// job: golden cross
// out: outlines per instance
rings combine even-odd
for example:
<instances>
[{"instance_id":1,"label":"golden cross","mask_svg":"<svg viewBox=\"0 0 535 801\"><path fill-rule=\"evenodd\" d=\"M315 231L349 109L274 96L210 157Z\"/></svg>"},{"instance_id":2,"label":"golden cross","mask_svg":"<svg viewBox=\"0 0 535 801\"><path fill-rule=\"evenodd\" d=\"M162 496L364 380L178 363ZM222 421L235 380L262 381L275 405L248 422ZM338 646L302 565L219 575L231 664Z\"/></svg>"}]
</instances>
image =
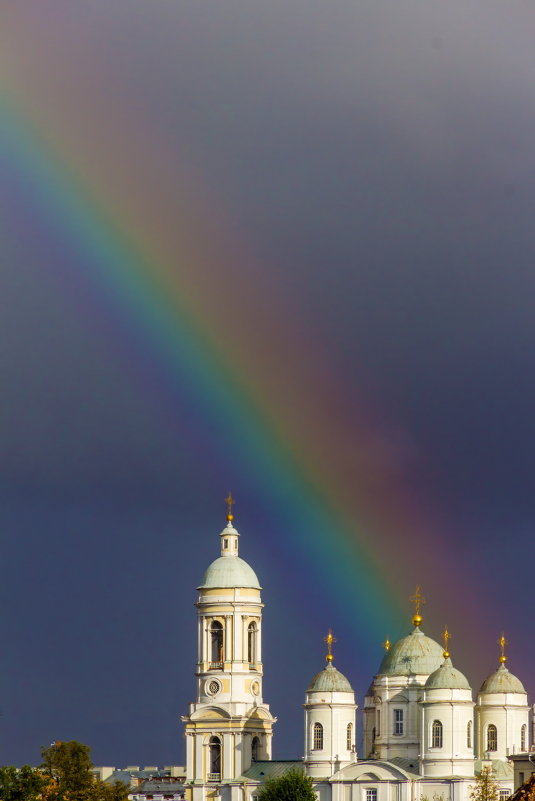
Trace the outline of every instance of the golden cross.
<instances>
[{"instance_id":1,"label":"golden cross","mask_svg":"<svg viewBox=\"0 0 535 801\"><path fill-rule=\"evenodd\" d=\"M332 645L336 640L332 633L330 628L327 635L324 639L324 641L327 645L328 652L325 660L329 663L333 661L332 649Z\"/></svg>"},{"instance_id":2,"label":"golden cross","mask_svg":"<svg viewBox=\"0 0 535 801\"><path fill-rule=\"evenodd\" d=\"M446 624L442 637L443 635L444 645L444 653L443 651L444 658L448 658L450 654L449 655L448 647L448 643L452 636L449 632Z\"/></svg>"},{"instance_id":3,"label":"golden cross","mask_svg":"<svg viewBox=\"0 0 535 801\"><path fill-rule=\"evenodd\" d=\"M383 646L387 652L390 650L391 644L387 634L387 637L384 643L383 642Z\"/></svg>"},{"instance_id":4,"label":"golden cross","mask_svg":"<svg viewBox=\"0 0 535 801\"><path fill-rule=\"evenodd\" d=\"M498 641L497 641L501 648L501 655L499 660L501 664L505 664L506 660L507 662L507 658L505 655L505 647L508 643L508 642L505 637L503 631L501 635L501 636Z\"/></svg>"},{"instance_id":5,"label":"golden cross","mask_svg":"<svg viewBox=\"0 0 535 801\"><path fill-rule=\"evenodd\" d=\"M418 626L421 624L422 620L420 613L421 605L426 604L426 599L422 596L419 585L417 585L414 596L409 599L415 606L415 614L413 617L413 625Z\"/></svg>"},{"instance_id":6,"label":"golden cross","mask_svg":"<svg viewBox=\"0 0 535 801\"><path fill-rule=\"evenodd\" d=\"M233 521L234 516L232 513L232 507L235 503L235 501L230 491L229 492L228 497L224 500L228 507L227 520L229 522Z\"/></svg>"}]
</instances>

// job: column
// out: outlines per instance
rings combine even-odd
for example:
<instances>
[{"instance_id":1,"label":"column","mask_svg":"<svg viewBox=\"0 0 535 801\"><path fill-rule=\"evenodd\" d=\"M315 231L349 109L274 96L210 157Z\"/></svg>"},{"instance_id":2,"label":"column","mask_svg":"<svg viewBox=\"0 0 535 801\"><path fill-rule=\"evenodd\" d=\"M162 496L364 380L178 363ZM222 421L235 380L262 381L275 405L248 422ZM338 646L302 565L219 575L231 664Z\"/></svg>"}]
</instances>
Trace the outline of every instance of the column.
<instances>
[{"instance_id":1,"label":"column","mask_svg":"<svg viewBox=\"0 0 535 801\"><path fill-rule=\"evenodd\" d=\"M231 619L231 615L225 615L224 617L225 621L224 634L225 639L224 644L224 660L228 662L232 661L232 642Z\"/></svg>"}]
</instances>

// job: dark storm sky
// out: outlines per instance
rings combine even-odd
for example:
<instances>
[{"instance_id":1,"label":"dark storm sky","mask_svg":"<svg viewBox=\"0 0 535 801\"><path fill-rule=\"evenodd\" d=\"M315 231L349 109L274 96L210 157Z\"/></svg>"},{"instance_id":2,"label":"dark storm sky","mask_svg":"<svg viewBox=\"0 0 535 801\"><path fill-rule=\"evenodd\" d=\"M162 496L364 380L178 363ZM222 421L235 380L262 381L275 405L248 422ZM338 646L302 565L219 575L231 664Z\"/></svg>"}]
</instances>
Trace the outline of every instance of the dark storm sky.
<instances>
[{"instance_id":1,"label":"dark storm sky","mask_svg":"<svg viewBox=\"0 0 535 801\"><path fill-rule=\"evenodd\" d=\"M185 164L210 199L201 226L208 238L222 226L252 257L248 279L258 286L257 301L276 331L284 315L275 299L289 299L294 328L320 352L347 392L348 409L357 397L378 412L409 491L450 531L452 563L461 567L446 577L454 597L469 574L498 634L505 627L511 643L511 667L533 692L534 647L524 628L532 604L534 431L535 148L535 11L531 3L430 1L232 2L228 0L31 1L4 5L0 13L0 79L6 110L15 107L41 141L88 184L93 172L100 180L101 159L130 165L131 192L149 208L165 208L167 187ZM184 758L179 717L193 698L195 588L206 565L216 556L228 488L238 496L242 553L260 574L266 603L265 696L279 720L274 756L301 756L301 703L307 680L322 666L322 631L342 614L339 600L317 592L302 563L283 559L288 522L208 409L195 408L186 380L179 391L143 391L142 385L158 386L160 369L100 297L84 296L72 275L96 270L92 257L80 253L37 195L31 176L5 146L0 179L0 528L2 539L1 625L3 648L0 695L3 761L37 763L40 747L55 739L78 739L91 745L97 764L177 764ZM341 667L362 697L381 654L337 631ZM226 256L205 267L205 276L228 270L233 289L221 300L221 338L225 345L225 314L240 315L244 297ZM491 642L472 681L475 689L495 664ZM200 286L200 308L213 309L208 281ZM163 187L149 192L140 176L150 170ZM466 650L478 637L457 623ZM414 556L431 565L435 535L429 531L429 554ZM258 372L269 369L260 349L255 359ZM142 232L147 219L138 215L135 229ZM420 577L431 591L435 576Z\"/></svg>"}]
</instances>

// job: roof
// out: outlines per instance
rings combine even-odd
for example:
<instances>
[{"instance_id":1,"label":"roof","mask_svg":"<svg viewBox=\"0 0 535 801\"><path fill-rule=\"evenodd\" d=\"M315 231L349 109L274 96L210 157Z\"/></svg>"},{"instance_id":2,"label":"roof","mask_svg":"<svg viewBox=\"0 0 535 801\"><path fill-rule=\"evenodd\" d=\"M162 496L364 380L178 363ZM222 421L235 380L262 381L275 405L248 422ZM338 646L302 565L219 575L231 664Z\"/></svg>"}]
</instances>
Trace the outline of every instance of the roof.
<instances>
[{"instance_id":1,"label":"roof","mask_svg":"<svg viewBox=\"0 0 535 801\"><path fill-rule=\"evenodd\" d=\"M385 655L378 671L379 675L409 675L414 674L429 675L439 668L443 661L443 648L435 641L425 635L418 626L411 633L391 646Z\"/></svg>"},{"instance_id":2,"label":"roof","mask_svg":"<svg viewBox=\"0 0 535 801\"><path fill-rule=\"evenodd\" d=\"M418 772L418 759L409 759L401 757L393 757L388 761L405 771L409 776L416 777L420 777L420 774Z\"/></svg>"},{"instance_id":3,"label":"roof","mask_svg":"<svg viewBox=\"0 0 535 801\"><path fill-rule=\"evenodd\" d=\"M511 673L505 666L505 664L501 664L499 668L486 679L480 689L479 693L527 693L519 679Z\"/></svg>"},{"instance_id":4,"label":"roof","mask_svg":"<svg viewBox=\"0 0 535 801\"><path fill-rule=\"evenodd\" d=\"M342 692L353 693L353 690L347 678L330 663L328 663L325 668L314 676L307 689L308 693L317 691L326 692Z\"/></svg>"},{"instance_id":5,"label":"roof","mask_svg":"<svg viewBox=\"0 0 535 801\"><path fill-rule=\"evenodd\" d=\"M253 763L249 769L243 773L243 777L261 782L271 778L278 778L293 770L304 772L304 763L300 760L285 760L281 761L265 760L261 760Z\"/></svg>"},{"instance_id":6,"label":"roof","mask_svg":"<svg viewBox=\"0 0 535 801\"><path fill-rule=\"evenodd\" d=\"M491 765L493 773L493 778L497 780L511 780L514 775L514 769L512 763L496 759L491 761ZM474 769L476 777L481 772L483 764L488 765L488 761L483 762L482 760L474 760Z\"/></svg>"},{"instance_id":7,"label":"roof","mask_svg":"<svg viewBox=\"0 0 535 801\"><path fill-rule=\"evenodd\" d=\"M258 579L253 569L244 560L237 556L221 556L212 562L204 574L200 587L197 589L218 588L250 588L261 589Z\"/></svg>"},{"instance_id":8,"label":"roof","mask_svg":"<svg viewBox=\"0 0 535 801\"><path fill-rule=\"evenodd\" d=\"M425 684L425 690L440 689L462 689L471 690L469 683L464 675L452 665L451 659L447 657L441 666L429 676Z\"/></svg>"},{"instance_id":9,"label":"roof","mask_svg":"<svg viewBox=\"0 0 535 801\"><path fill-rule=\"evenodd\" d=\"M527 780L527 781L518 788L511 797L509 801L527 801L535 796L535 774L532 774Z\"/></svg>"}]
</instances>

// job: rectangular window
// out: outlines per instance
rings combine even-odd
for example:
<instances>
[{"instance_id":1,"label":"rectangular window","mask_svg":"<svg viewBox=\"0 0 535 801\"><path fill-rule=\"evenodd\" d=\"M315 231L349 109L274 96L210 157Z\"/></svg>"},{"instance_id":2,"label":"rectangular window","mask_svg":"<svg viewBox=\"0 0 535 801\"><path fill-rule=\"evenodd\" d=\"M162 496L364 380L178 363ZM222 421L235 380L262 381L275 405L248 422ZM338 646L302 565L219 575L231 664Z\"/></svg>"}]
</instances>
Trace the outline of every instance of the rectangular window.
<instances>
[{"instance_id":1,"label":"rectangular window","mask_svg":"<svg viewBox=\"0 0 535 801\"><path fill-rule=\"evenodd\" d=\"M373 788L367 788L366 791L366 801L377 801L377 789Z\"/></svg>"},{"instance_id":2,"label":"rectangular window","mask_svg":"<svg viewBox=\"0 0 535 801\"><path fill-rule=\"evenodd\" d=\"M519 785L523 785L525 780L525 776L524 772L519 772L518 776L519 778Z\"/></svg>"},{"instance_id":3,"label":"rectangular window","mask_svg":"<svg viewBox=\"0 0 535 801\"><path fill-rule=\"evenodd\" d=\"M403 735L404 731L404 709L394 709L394 726L393 735Z\"/></svg>"},{"instance_id":4,"label":"rectangular window","mask_svg":"<svg viewBox=\"0 0 535 801\"><path fill-rule=\"evenodd\" d=\"M500 801L506 801L506 799L508 799L511 794L510 790L505 789L501 789L499 795Z\"/></svg>"}]
</instances>

